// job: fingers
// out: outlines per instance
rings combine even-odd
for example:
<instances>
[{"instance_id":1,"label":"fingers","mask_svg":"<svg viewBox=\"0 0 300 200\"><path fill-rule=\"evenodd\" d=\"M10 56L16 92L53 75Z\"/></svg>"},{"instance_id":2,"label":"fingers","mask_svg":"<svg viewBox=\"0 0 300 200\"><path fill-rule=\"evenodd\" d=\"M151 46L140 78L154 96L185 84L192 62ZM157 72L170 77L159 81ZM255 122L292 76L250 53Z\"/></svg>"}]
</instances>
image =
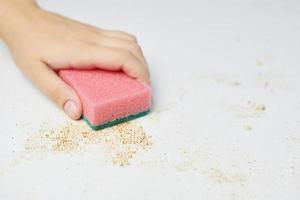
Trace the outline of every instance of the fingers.
<instances>
[{"instance_id":1,"label":"fingers","mask_svg":"<svg viewBox=\"0 0 300 200\"><path fill-rule=\"evenodd\" d=\"M123 70L126 74L143 82L150 84L150 79L148 67L146 60L140 47L135 36L131 34L121 31L115 31L100 29L92 26L88 26L90 33L88 38L88 42L90 46L94 46L91 44L97 44L97 47L93 47L86 51L84 51L90 55L84 55L91 60L93 66L101 69L114 70ZM85 61L85 62L78 66L87 66L88 60ZM79 57L82 61L82 50ZM76 62L71 65L76 68Z\"/></svg>"},{"instance_id":2,"label":"fingers","mask_svg":"<svg viewBox=\"0 0 300 200\"><path fill-rule=\"evenodd\" d=\"M108 30L98 29L100 34L103 37L95 42L102 46L106 47L119 52L115 52L116 55L120 55L119 64L121 64L121 69L127 74L145 83L150 84L150 78L148 66L146 60L140 47L137 42L137 38L133 35L122 31L114 31ZM142 65L138 66L137 61L133 58L136 57Z\"/></svg>"},{"instance_id":3,"label":"fingers","mask_svg":"<svg viewBox=\"0 0 300 200\"><path fill-rule=\"evenodd\" d=\"M55 70L63 69L67 68L82 69L88 69L97 68L105 70L110 70L117 71L122 70L128 75L132 77L148 84L150 81L148 67L144 63L144 62L137 58L131 51L108 47L104 47L96 44L87 43L83 42L82 44L73 46L68 49L70 50L66 52L62 49L58 49L54 52L50 51L46 52L48 56L43 56L41 59ZM58 57L62 58L64 59L55 59Z\"/></svg>"},{"instance_id":4,"label":"fingers","mask_svg":"<svg viewBox=\"0 0 300 200\"><path fill-rule=\"evenodd\" d=\"M141 49L139 45L137 43L122 39L110 37L102 37L97 40L96 39L96 43L100 45L100 46L112 48L119 49L130 52L138 58L143 64L147 66L147 64Z\"/></svg>"},{"instance_id":5,"label":"fingers","mask_svg":"<svg viewBox=\"0 0 300 200\"><path fill-rule=\"evenodd\" d=\"M74 56L73 63L70 64L74 68L82 68L82 66L96 67L101 69L108 70L112 70L116 71L121 70L125 72L126 74L143 82L149 83L149 72L147 66L141 61L132 53L130 51L113 48L102 47L95 45L91 45L82 50L78 51L76 56Z\"/></svg>"},{"instance_id":6,"label":"fingers","mask_svg":"<svg viewBox=\"0 0 300 200\"><path fill-rule=\"evenodd\" d=\"M82 106L79 98L74 90L57 76L57 74L45 64L39 61L33 61L35 62L28 63L24 70L27 75L31 79L34 84L38 86L40 90L48 96L56 105L64 110L67 115L73 119L79 119L82 113Z\"/></svg>"}]
</instances>

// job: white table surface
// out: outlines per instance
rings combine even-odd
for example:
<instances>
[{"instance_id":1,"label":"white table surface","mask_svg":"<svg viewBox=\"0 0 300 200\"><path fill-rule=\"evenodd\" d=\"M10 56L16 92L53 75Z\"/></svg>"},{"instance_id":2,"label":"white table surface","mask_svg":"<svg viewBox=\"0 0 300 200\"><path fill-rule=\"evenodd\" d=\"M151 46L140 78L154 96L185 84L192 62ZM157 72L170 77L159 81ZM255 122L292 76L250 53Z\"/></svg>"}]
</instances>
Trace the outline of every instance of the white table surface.
<instances>
[{"instance_id":1,"label":"white table surface","mask_svg":"<svg viewBox=\"0 0 300 200\"><path fill-rule=\"evenodd\" d=\"M101 1L97 0L75 1L70 0L52 1L40 0L42 7L81 21L105 28L126 30L137 35L151 66L152 79L154 90L154 107L151 115L134 121L144 127L146 135L152 135L153 147L147 151L139 151L130 161L130 165L123 167L113 164L103 151L89 148L84 152L41 154L37 156L25 152L26 140L36 134L43 125L53 128L62 126L70 120L46 98L25 78L14 64L4 44L0 45L0 199L6 200L65 199L207 199L232 199L293 200L300 199L300 24L300 1L294 0L252 0L202 1L156 0L122 1L113 0Z\"/></svg>"}]
</instances>

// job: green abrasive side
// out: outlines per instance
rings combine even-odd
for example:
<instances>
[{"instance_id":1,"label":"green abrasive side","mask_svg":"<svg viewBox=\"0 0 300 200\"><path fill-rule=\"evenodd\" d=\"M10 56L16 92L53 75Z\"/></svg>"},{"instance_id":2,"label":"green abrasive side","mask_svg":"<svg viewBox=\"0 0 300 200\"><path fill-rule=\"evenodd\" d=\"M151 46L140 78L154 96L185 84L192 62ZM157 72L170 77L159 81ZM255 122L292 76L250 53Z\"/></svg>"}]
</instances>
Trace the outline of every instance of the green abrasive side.
<instances>
[{"instance_id":1,"label":"green abrasive side","mask_svg":"<svg viewBox=\"0 0 300 200\"><path fill-rule=\"evenodd\" d=\"M94 130L99 130L113 126L118 124L132 120L146 115L151 111L149 110L135 114L127 116L128 117L121 118L114 120L113 121L98 125L94 125L89 122L88 119L83 116L82 117L83 120Z\"/></svg>"}]
</instances>

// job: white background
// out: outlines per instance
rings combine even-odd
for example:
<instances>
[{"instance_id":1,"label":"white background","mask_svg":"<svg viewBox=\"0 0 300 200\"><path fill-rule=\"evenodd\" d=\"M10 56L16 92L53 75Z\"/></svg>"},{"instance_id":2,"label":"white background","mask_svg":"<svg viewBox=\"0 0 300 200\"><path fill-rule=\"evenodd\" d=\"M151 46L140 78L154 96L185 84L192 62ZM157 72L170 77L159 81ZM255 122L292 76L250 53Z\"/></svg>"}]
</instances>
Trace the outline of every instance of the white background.
<instances>
[{"instance_id":1,"label":"white background","mask_svg":"<svg viewBox=\"0 0 300 200\"><path fill-rule=\"evenodd\" d=\"M63 125L68 120L64 114L27 81L14 64L4 44L0 45L0 171L0 192L0 199L161 199L252 199L293 200L300 199L300 26L300 2L296 0L226 0L198 1L120 0L90 0L80 1L68 0L52 1L40 0L40 6L80 21L104 28L125 30L137 36L151 67L152 79L154 90L154 107L152 115L137 120L142 124L148 135L153 135L154 146L150 151L139 154L128 167L117 167L108 162L96 161L93 156L77 155L56 155L21 163L12 167L8 166L23 149L25 139L36 132L43 122ZM265 105L266 111L256 115L248 101L256 105ZM187 157L181 153L182 149L192 156ZM139 165L141 161L151 164ZM248 131L245 126L253 129Z\"/></svg>"}]
</instances>

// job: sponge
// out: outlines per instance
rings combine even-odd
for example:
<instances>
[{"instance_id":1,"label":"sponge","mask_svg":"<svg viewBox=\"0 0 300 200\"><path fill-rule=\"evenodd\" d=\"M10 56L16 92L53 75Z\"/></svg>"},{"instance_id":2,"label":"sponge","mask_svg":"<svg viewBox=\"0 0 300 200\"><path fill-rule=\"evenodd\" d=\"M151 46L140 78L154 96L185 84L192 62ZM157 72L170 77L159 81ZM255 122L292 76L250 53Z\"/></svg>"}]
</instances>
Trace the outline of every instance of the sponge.
<instances>
[{"instance_id":1,"label":"sponge","mask_svg":"<svg viewBox=\"0 0 300 200\"><path fill-rule=\"evenodd\" d=\"M148 85L140 82L126 75L122 72L105 71L97 69L89 70L85 70L65 69L59 71L59 76L75 90L81 100L83 107L83 114L82 118L86 121L93 130L98 130L112 126L116 124L131 120L141 116L145 115L149 112L151 105L151 87Z\"/></svg>"}]
</instances>

